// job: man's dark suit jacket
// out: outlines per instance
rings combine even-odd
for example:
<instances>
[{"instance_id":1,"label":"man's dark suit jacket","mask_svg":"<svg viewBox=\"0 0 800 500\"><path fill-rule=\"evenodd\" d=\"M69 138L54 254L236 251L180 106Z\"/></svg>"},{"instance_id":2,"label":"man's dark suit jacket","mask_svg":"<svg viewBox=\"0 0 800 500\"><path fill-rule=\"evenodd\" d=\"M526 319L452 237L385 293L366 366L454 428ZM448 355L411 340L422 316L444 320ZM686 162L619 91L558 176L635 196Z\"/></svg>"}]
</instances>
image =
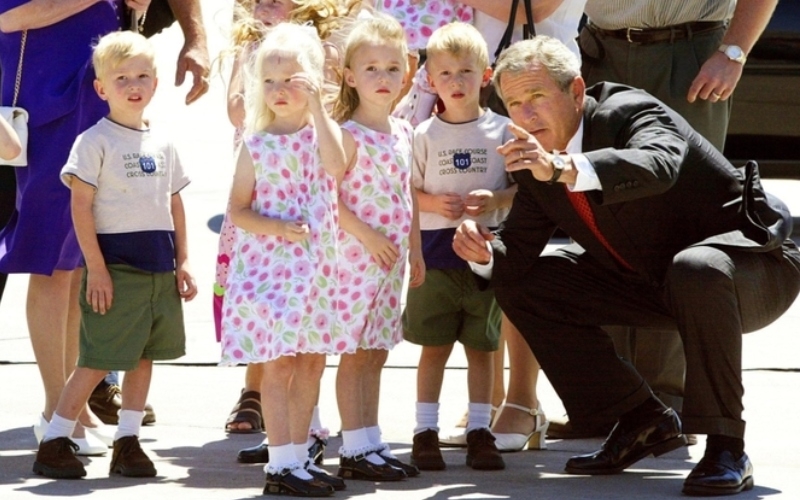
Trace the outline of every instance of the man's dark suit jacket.
<instances>
[{"instance_id":1,"label":"man's dark suit jacket","mask_svg":"<svg viewBox=\"0 0 800 500\"><path fill-rule=\"evenodd\" d=\"M708 142L692 129L683 118L646 92L621 85L602 82L587 89L583 119L584 126L583 151L596 170L602 189L587 192L599 228L607 240L632 267L639 278L655 286L660 285L675 254L692 245L706 244L732 246L755 252L767 252L779 249L791 232L791 216L784 203L763 191L755 163L736 169ZM518 280L530 270L555 229L559 227L602 265L626 274L591 232L575 211L565 192L565 184L550 185L536 180L526 170L513 173L519 187L509 215L493 244L495 257L492 284L498 286Z\"/></svg>"}]
</instances>

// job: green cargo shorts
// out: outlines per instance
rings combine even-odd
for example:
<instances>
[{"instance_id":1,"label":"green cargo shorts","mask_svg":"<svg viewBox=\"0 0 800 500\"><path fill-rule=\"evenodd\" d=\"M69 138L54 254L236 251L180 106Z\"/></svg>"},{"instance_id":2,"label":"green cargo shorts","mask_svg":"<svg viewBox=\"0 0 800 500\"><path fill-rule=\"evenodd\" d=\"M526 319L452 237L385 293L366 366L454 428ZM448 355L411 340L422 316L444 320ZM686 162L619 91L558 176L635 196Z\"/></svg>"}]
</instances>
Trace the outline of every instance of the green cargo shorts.
<instances>
[{"instance_id":1,"label":"green cargo shorts","mask_svg":"<svg viewBox=\"0 0 800 500\"><path fill-rule=\"evenodd\" d=\"M458 341L464 345L479 351L494 351L498 349L500 315L497 306L493 312L494 294L491 290L480 291L477 287L472 271L468 269L428 269L426 273L425 280L422 286L415 288L409 288L403 317L404 339L412 343L425 346L439 346L452 344Z\"/></svg>"},{"instance_id":2,"label":"green cargo shorts","mask_svg":"<svg viewBox=\"0 0 800 500\"><path fill-rule=\"evenodd\" d=\"M185 334L181 301L174 272L156 273L144 271L128 265L114 264L108 266L113 285L113 302L104 315L94 312L86 299L86 271L84 270L80 291L81 323L78 366L102 370L134 370L141 359L160 360L174 359L185 355Z\"/></svg>"}]
</instances>

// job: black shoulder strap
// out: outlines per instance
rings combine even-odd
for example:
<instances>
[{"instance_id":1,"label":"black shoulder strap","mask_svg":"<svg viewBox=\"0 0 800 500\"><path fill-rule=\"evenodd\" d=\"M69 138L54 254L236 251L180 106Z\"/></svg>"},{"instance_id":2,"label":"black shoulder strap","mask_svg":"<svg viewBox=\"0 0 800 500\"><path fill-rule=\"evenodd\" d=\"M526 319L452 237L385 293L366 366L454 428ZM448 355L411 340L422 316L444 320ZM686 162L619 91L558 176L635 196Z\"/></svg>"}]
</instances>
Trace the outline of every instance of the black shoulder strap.
<instances>
[{"instance_id":1,"label":"black shoulder strap","mask_svg":"<svg viewBox=\"0 0 800 500\"><path fill-rule=\"evenodd\" d=\"M532 8L532 0L525 0L524 2L526 14L526 24L523 28L523 39L530 39L536 36L535 27L533 19Z\"/></svg>"},{"instance_id":2,"label":"black shoulder strap","mask_svg":"<svg viewBox=\"0 0 800 500\"><path fill-rule=\"evenodd\" d=\"M494 55L496 60L504 50L510 46L515 25L518 6L520 0L511 0L509 20L505 31L499 43ZM535 37L535 28L533 20L532 7L532 0L523 0L526 13L526 24L523 28L523 35L524 39L529 39Z\"/></svg>"}]
</instances>

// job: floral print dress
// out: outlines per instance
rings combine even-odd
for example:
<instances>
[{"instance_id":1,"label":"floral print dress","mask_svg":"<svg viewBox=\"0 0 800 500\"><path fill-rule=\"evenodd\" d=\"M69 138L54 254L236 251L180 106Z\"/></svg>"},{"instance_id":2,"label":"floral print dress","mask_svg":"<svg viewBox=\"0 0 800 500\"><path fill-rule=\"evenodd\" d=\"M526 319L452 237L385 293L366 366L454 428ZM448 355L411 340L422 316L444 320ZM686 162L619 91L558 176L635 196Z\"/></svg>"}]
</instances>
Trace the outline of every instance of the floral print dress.
<instances>
[{"instance_id":1,"label":"floral print dress","mask_svg":"<svg viewBox=\"0 0 800 500\"><path fill-rule=\"evenodd\" d=\"M338 327L335 306L338 291L337 242L338 211L335 180L322 169L318 150L315 129L310 124L295 133L284 135L261 133L246 137L244 145L250 153L254 164L256 180L252 207L255 212L269 218L308 222L310 236L302 242L290 242L279 236L255 234L237 228L222 312L222 365L270 361L283 356L310 353L330 354L347 346Z\"/></svg>"},{"instance_id":2,"label":"floral print dress","mask_svg":"<svg viewBox=\"0 0 800 500\"><path fill-rule=\"evenodd\" d=\"M398 20L405 32L409 49L413 51L425 48L429 38L435 29L455 21L459 21L472 24L473 18L473 9L453 0L423 0L416 2L409 0L378 0L376 4L377 10L384 12Z\"/></svg>"},{"instance_id":3,"label":"floral print dress","mask_svg":"<svg viewBox=\"0 0 800 500\"><path fill-rule=\"evenodd\" d=\"M347 172L340 186L340 199L359 219L388 237L400 249L400 257L391 270L382 269L359 240L343 230L339 229L339 279L340 293L337 306L340 314L340 324L351 343L349 351L356 349L390 349L402 340L401 303L403 283L407 260L412 221L411 174L412 148L412 129L408 122L391 118L391 134L379 133L350 120L341 126L352 134L357 144L357 157L355 166Z\"/></svg>"}]
</instances>

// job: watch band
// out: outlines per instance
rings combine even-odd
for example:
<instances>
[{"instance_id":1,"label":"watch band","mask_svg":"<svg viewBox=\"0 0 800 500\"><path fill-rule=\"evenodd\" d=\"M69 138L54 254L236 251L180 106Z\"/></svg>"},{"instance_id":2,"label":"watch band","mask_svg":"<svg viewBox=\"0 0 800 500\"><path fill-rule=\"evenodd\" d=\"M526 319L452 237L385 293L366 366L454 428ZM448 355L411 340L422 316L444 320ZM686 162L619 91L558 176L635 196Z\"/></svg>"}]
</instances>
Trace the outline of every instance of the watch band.
<instances>
[{"instance_id":1,"label":"watch band","mask_svg":"<svg viewBox=\"0 0 800 500\"><path fill-rule=\"evenodd\" d=\"M555 184L563 173L565 166L565 162L563 158L559 155L558 151L553 151L553 157L550 163L553 167L553 173L551 178L546 182L549 184Z\"/></svg>"}]
</instances>

